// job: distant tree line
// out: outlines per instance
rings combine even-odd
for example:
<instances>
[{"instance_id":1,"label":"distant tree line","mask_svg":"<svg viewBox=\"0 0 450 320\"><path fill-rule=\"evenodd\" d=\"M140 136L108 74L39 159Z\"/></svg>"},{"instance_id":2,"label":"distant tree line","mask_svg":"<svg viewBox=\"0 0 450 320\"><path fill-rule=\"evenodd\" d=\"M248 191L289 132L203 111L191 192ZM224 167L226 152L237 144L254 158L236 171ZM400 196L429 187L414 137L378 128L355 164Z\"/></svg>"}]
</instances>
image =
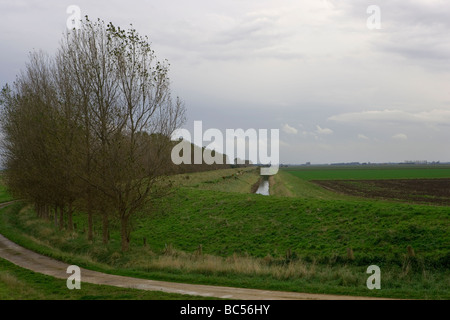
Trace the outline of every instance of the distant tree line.
<instances>
[{"instance_id":1,"label":"distant tree line","mask_svg":"<svg viewBox=\"0 0 450 320\"><path fill-rule=\"evenodd\" d=\"M0 97L5 179L7 185L14 195L32 202L39 216L48 219L52 216L59 228L73 229L72 215L75 209L86 213L88 223L87 238L93 240L94 214L102 218L103 242L108 243L108 230L111 219L117 219L120 223L122 251L128 250L130 239L130 218L152 198L164 196L170 186L165 176L184 169L175 168L170 159L171 134L185 122L185 104L178 98L172 98L168 74L169 68L167 61L158 61L146 37L141 36L132 28L125 30L102 21L91 21L86 17L79 30L73 30L65 34L55 55L51 56L41 52L31 53L29 61L12 86L3 87Z\"/></svg>"},{"instance_id":2,"label":"distant tree line","mask_svg":"<svg viewBox=\"0 0 450 320\"><path fill-rule=\"evenodd\" d=\"M221 161L217 161L220 163L207 163L202 156L202 163L195 164L195 158L194 154L198 151L202 154L205 152L206 148L204 147L200 147L188 141L184 141L180 138L177 142L176 140L171 142L173 147L177 146L180 142L184 143L180 156L184 155L183 154L184 150L190 150L190 159L189 164L182 163L174 166L173 171L175 173L187 173L200 172L214 170L236 168L240 168L252 166L251 162L248 160L243 160L236 158L233 164L226 163L229 162L226 155L215 151L216 150L207 150L207 152L211 154L212 157L216 159L221 158ZM236 164L241 162L243 164Z\"/></svg>"}]
</instances>

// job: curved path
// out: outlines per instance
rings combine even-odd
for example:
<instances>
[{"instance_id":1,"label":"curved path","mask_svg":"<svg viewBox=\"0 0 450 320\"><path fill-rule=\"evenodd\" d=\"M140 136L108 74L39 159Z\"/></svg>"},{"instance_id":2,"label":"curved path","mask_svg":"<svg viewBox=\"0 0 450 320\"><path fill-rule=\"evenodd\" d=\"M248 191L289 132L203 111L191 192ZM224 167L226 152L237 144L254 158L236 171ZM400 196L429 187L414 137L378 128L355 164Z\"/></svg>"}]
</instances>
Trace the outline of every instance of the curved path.
<instances>
[{"instance_id":1,"label":"curved path","mask_svg":"<svg viewBox=\"0 0 450 320\"><path fill-rule=\"evenodd\" d=\"M102 273L81 268L81 281L87 283L137 289L167 292L168 293L173 293L209 297L250 300L307 300L311 299L318 300L358 300L377 299L375 298L331 295L288 292L216 286L188 284L160 281L148 280ZM5 259L21 267L29 270L61 279L66 279L70 276L66 272L69 264L41 255L20 246L9 240L0 234L0 257ZM0 209L12 203L13 202L0 204Z\"/></svg>"}]
</instances>

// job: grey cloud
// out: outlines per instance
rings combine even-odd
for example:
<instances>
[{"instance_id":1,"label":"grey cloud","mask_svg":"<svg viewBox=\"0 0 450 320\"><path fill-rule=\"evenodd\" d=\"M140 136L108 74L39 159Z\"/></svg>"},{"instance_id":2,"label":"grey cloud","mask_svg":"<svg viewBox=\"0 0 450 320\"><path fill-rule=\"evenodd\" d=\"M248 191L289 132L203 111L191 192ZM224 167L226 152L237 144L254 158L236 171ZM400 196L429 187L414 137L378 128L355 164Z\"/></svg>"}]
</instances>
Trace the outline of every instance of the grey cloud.
<instances>
[{"instance_id":1,"label":"grey cloud","mask_svg":"<svg viewBox=\"0 0 450 320\"><path fill-rule=\"evenodd\" d=\"M382 50L391 52L399 54L407 58L423 60L431 60L439 62L441 66L441 63L450 63L450 48L441 48L437 45L433 45L426 47L422 45L400 45L392 43L387 44L382 46Z\"/></svg>"},{"instance_id":2,"label":"grey cloud","mask_svg":"<svg viewBox=\"0 0 450 320\"><path fill-rule=\"evenodd\" d=\"M318 125L316 125L316 131L314 131L318 134L324 135L328 135L333 134L333 130L332 130L328 128L322 128Z\"/></svg>"},{"instance_id":3,"label":"grey cloud","mask_svg":"<svg viewBox=\"0 0 450 320\"><path fill-rule=\"evenodd\" d=\"M328 120L341 123L360 125L364 125L369 122L377 124L385 123L397 124L401 123L418 124L422 124L441 125L450 126L450 110L439 110L437 109L429 111L418 112L416 113L398 110L391 110L388 109L384 110L367 111L361 112L345 113L329 117Z\"/></svg>"},{"instance_id":4,"label":"grey cloud","mask_svg":"<svg viewBox=\"0 0 450 320\"><path fill-rule=\"evenodd\" d=\"M393 134L392 139L400 141L403 141L408 140L408 136L406 134L402 133L399 133L394 135Z\"/></svg>"},{"instance_id":5,"label":"grey cloud","mask_svg":"<svg viewBox=\"0 0 450 320\"><path fill-rule=\"evenodd\" d=\"M368 15L366 11L370 5L377 5L381 8L382 21L399 25L409 25L410 27L419 26L436 26L443 25L450 26L450 22L448 18L450 14L450 8L447 1L442 1L424 0L420 1L416 0L409 1L399 0L379 0L375 1L371 0L327 0L340 15L366 21Z\"/></svg>"},{"instance_id":6,"label":"grey cloud","mask_svg":"<svg viewBox=\"0 0 450 320\"><path fill-rule=\"evenodd\" d=\"M232 45L238 43L245 46L252 46L256 44L259 47L265 47L277 43L288 35L285 31L281 31L277 25L278 15L269 15L262 13L249 13L240 18L235 25L232 26L215 34L213 39L211 39L211 44L224 45Z\"/></svg>"},{"instance_id":7,"label":"grey cloud","mask_svg":"<svg viewBox=\"0 0 450 320\"><path fill-rule=\"evenodd\" d=\"M285 133L290 134L297 134L298 132L298 130L296 128L292 127L287 124L284 124L282 127L282 129Z\"/></svg>"},{"instance_id":8,"label":"grey cloud","mask_svg":"<svg viewBox=\"0 0 450 320\"><path fill-rule=\"evenodd\" d=\"M298 131L297 135L284 134L285 144L279 147L285 161L359 161L362 153L367 161L396 159L395 153L402 159L410 158L409 154L428 152L438 159L450 159L448 144L450 117L450 97L446 86L450 78L448 58L450 54L450 2L433 0L333 0L330 7L325 1L227 0L159 1L117 0L92 2L80 0L74 2L21 0L9 2L0 0L0 25L5 32L0 33L0 84L11 82L27 60L26 53L35 48L51 53L57 46L67 18L66 7L71 4L79 5L82 13L94 18L98 17L127 28L131 22L141 34L148 35L158 59L167 58L172 65L171 76L174 92L186 101L190 126L194 120L204 120L204 126L222 128L275 128L288 122ZM382 30L367 30L367 7L374 4L381 6ZM408 136L403 150L398 149L398 141L391 138L400 132ZM316 124L333 130L333 134L319 135ZM367 154L361 152L360 145L367 146ZM321 149L320 140L331 144ZM393 144L392 150L385 146L388 142ZM292 124L302 122L304 127Z\"/></svg>"},{"instance_id":9,"label":"grey cloud","mask_svg":"<svg viewBox=\"0 0 450 320\"><path fill-rule=\"evenodd\" d=\"M211 18L205 17L205 25L200 25L192 21L184 20L174 21L172 28L159 30L159 34L153 38L155 42L178 51L182 50L186 56L200 60L244 60L258 58L270 58L291 60L304 58L303 54L291 46L290 39L293 35L292 31L285 28L278 23L282 13L250 12L233 18L225 15L216 17L227 21L226 25L214 24Z\"/></svg>"},{"instance_id":10,"label":"grey cloud","mask_svg":"<svg viewBox=\"0 0 450 320\"><path fill-rule=\"evenodd\" d=\"M360 21L361 27L369 16L366 12L367 6L375 4L381 8L381 20L382 30L376 31L369 31L376 35L371 41L372 47L381 52L390 53L401 56L405 58L425 62L424 66L429 67L437 68L450 65L450 48L448 44L450 43L450 7L446 1L427 1L379 0L375 3L368 0L330 0L330 1L343 18L349 18ZM434 61L434 65L429 63Z\"/></svg>"}]
</instances>

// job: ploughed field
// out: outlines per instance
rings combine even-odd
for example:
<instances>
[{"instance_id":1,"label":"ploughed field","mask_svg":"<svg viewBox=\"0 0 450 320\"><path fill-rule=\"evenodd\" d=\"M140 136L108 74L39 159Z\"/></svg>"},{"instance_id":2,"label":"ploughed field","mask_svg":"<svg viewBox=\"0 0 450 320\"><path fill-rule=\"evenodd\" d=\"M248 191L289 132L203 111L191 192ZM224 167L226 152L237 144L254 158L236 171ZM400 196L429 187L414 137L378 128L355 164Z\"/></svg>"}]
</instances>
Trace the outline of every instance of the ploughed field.
<instances>
[{"instance_id":1,"label":"ploughed field","mask_svg":"<svg viewBox=\"0 0 450 320\"><path fill-rule=\"evenodd\" d=\"M380 199L404 201L414 203L441 205L450 206L450 178L434 179L394 179L372 180L312 180L312 182L324 188L332 191L349 195L358 196L369 198Z\"/></svg>"},{"instance_id":2,"label":"ploughed field","mask_svg":"<svg viewBox=\"0 0 450 320\"><path fill-rule=\"evenodd\" d=\"M403 201L402 202L443 206L450 206L450 165L446 164L440 164L436 165L379 165L357 166L308 166L292 167L286 170L291 175L313 185L323 190L336 194L362 197L370 199Z\"/></svg>"}]
</instances>

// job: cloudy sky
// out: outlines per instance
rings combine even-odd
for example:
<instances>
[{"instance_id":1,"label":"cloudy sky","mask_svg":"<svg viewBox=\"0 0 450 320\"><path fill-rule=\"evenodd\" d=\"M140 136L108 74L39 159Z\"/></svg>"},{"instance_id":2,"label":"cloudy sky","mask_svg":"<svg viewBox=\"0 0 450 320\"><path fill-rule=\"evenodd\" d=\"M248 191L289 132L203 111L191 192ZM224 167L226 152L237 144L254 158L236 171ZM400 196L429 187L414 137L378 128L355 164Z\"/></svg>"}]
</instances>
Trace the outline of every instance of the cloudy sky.
<instances>
[{"instance_id":1,"label":"cloudy sky","mask_svg":"<svg viewBox=\"0 0 450 320\"><path fill-rule=\"evenodd\" d=\"M194 120L203 120L203 128L234 129L280 129L280 159L281 163L382 162L411 160L450 161L450 2L445 0L318 0L300 1L278 0L176 0L78 1L50 0L46 1L0 0L0 85L13 82L17 73L23 68L29 51L40 49L53 54L66 28L68 5L78 5L82 14L126 27L131 23L142 34L148 36L159 59L169 59L173 92L185 101L188 119L185 128L192 130ZM379 21L375 11L368 10L370 5L376 5L380 10Z\"/></svg>"}]
</instances>

